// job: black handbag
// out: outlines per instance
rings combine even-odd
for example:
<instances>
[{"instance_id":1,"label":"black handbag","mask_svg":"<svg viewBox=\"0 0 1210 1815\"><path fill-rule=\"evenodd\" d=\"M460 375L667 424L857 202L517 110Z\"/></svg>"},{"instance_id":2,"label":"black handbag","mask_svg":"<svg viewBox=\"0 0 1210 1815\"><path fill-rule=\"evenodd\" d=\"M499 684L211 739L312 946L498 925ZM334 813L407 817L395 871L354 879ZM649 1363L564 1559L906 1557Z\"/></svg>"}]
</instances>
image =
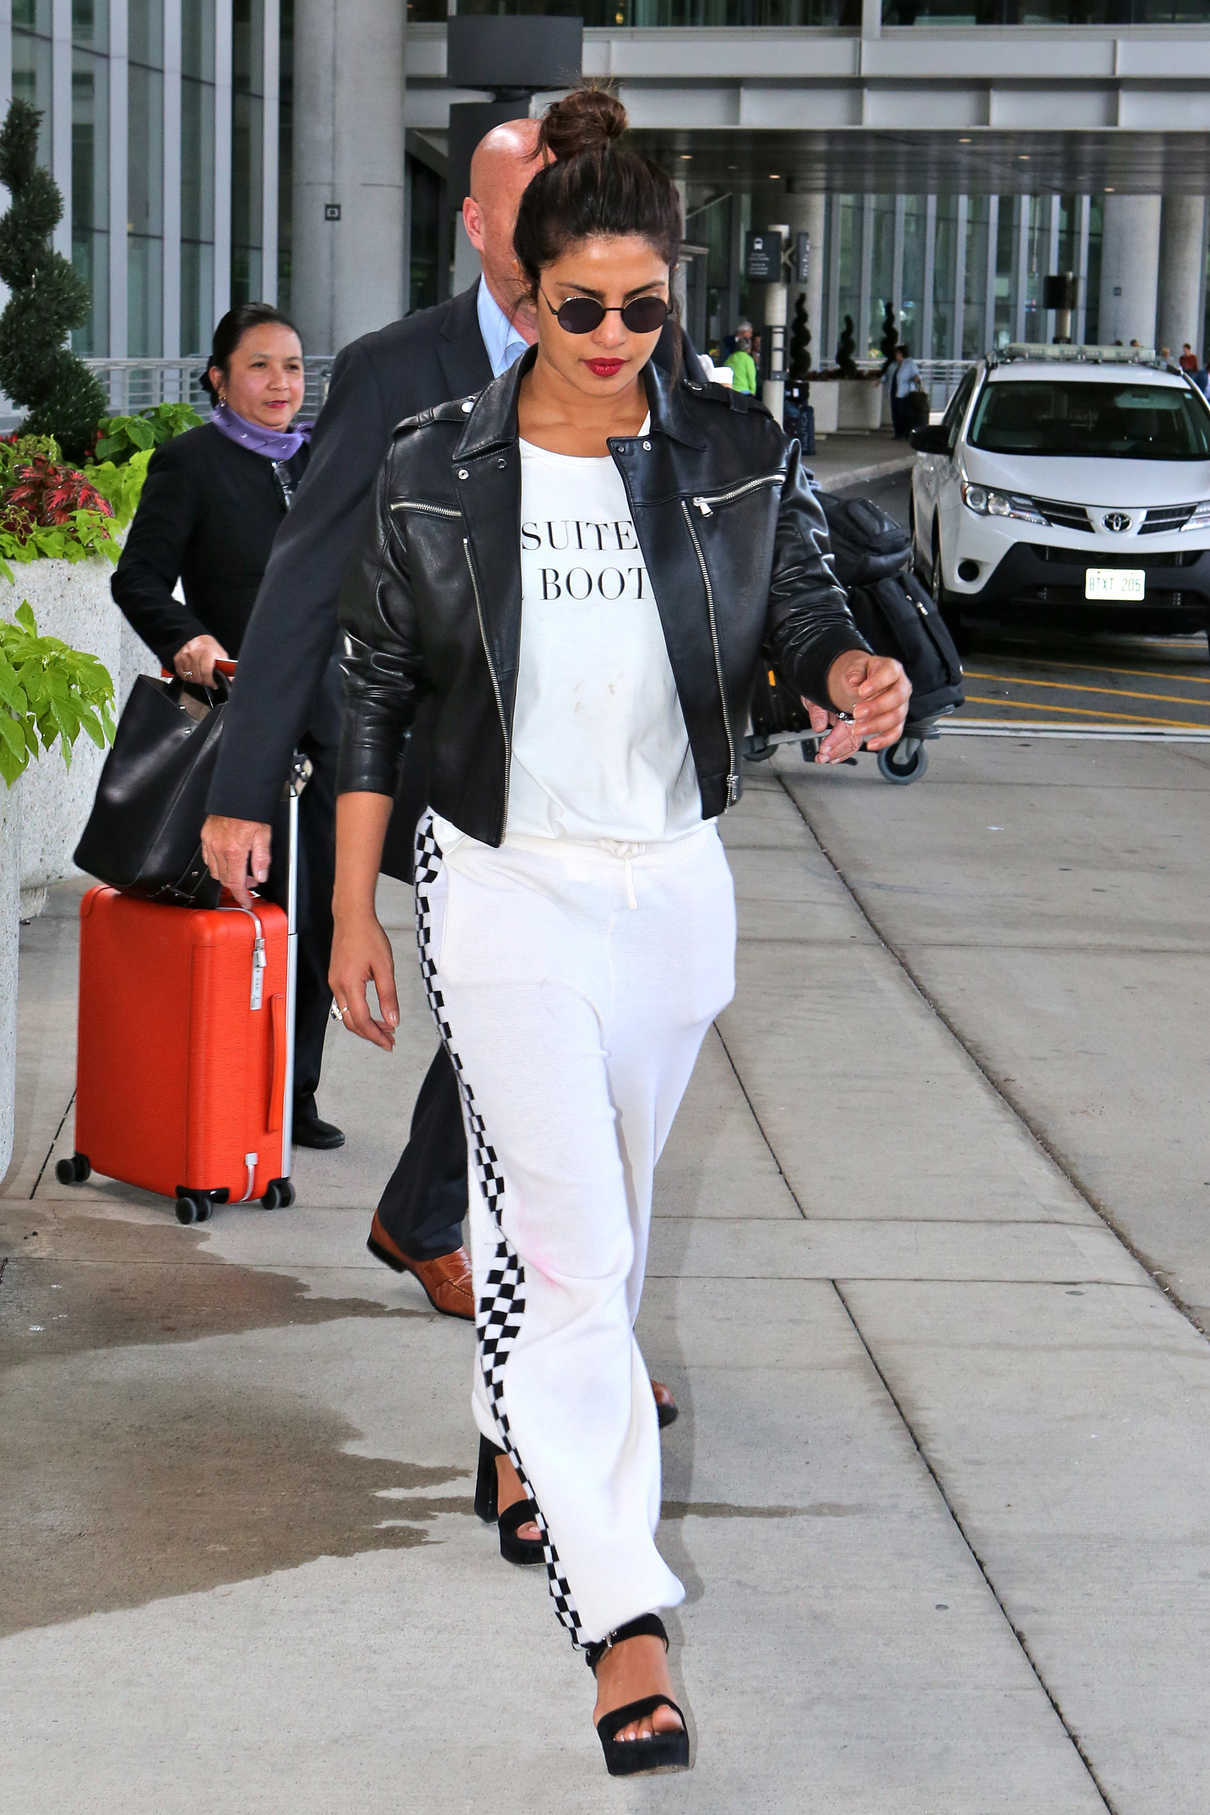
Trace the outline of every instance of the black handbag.
<instances>
[{"instance_id":1,"label":"black handbag","mask_svg":"<svg viewBox=\"0 0 1210 1815\"><path fill-rule=\"evenodd\" d=\"M83 870L112 887L143 898L200 907L216 907L222 888L209 875L201 852L200 835L222 730L229 683L218 671L212 690L180 680L138 675L117 727L114 742L103 767L92 811L74 854L74 862Z\"/></svg>"}]
</instances>

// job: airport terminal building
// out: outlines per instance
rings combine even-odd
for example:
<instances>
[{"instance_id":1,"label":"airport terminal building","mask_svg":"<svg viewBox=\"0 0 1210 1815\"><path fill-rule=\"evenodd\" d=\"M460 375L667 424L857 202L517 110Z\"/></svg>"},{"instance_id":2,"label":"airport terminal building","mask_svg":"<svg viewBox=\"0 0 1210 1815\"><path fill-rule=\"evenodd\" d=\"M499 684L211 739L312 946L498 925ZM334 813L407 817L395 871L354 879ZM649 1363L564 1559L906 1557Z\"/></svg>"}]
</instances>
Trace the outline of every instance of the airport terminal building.
<instances>
[{"instance_id":1,"label":"airport terminal building","mask_svg":"<svg viewBox=\"0 0 1210 1815\"><path fill-rule=\"evenodd\" d=\"M197 355L231 300L275 297L297 317L310 353L323 354L403 311L440 300L460 277L447 159L450 104L490 98L446 81L447 13L573 13L583 19L583 73L613 79L647 145L678 178L686 210L685 297L690 331L702 346L720 339L743 312L760 324L763 296L743 278L745 233L777 224L810 238L805 289L814 363L830 361L846 314L853 319L858 357L877 350L888 303L902 339L923 359L967 359L1000 342L1053 338L1045 277L1074 274L1073 337L1207 349L1207 193L1210 183L1210 5L1204 0L614 0L494 6L427 0L88 0L2 0L0 86L43 109L43 153L66 199L58 243L92 285L93 315L75 337L76 350L104 358L171 359Z\"/></svg>"}]
</instances>

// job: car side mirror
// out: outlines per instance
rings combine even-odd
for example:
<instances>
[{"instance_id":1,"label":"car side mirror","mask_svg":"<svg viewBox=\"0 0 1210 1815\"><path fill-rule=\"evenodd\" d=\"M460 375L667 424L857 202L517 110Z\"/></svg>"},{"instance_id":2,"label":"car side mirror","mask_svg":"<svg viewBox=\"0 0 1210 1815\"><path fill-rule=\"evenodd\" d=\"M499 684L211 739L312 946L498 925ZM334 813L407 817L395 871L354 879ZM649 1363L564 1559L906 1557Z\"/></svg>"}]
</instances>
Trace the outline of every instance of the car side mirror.
<instances>
[{"instance_id":1,"label":"car side mirror","mask_svg":"<svg viewBox=\"0 0 1210 1815\"><path fill-rule=\"evenodd\" d=\"M941 423L924 427L915 428L909 431L908 441L916 451L928 454L946 454L949 450L949 440L948 431Z\"/></svg>"}]
</instances>

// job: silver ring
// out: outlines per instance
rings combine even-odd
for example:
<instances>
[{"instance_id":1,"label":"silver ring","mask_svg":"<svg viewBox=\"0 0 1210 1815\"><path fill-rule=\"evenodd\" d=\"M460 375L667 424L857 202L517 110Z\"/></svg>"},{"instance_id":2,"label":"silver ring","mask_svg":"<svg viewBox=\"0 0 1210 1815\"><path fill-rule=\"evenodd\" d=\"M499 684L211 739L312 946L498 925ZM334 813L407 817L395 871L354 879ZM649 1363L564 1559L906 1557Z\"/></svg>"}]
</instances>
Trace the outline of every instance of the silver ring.
<instances>
[{"instance_id":1,"label":"silver ring","mask_svg":"<svg viewBox=\"0 0 1210 1815\"><path fill-rule=\"evenodd\" d=\"M182 672L184 678L192 678L193 670L186 670Z\"/></svg>"},{"instance_id":2,"label":"silver ring","mask_svg":"<svg viewBox=\"0 0 1210 1815\"><path fill-rule=\"evenodd\" d=\"M333 1002L330 1009L330 1016L333 1020L343 1024L344 1018L347 1012L347 1008L340 1008Z\"/></svg>"}]
</instances>

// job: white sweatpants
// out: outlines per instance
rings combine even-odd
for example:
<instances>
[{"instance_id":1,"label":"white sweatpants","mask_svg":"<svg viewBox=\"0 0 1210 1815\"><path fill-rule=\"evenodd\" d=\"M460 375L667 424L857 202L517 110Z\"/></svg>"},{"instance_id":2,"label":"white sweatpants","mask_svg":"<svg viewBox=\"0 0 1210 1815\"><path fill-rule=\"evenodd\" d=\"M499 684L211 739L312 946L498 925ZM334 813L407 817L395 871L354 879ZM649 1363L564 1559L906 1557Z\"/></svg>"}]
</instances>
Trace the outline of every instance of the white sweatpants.
<instances>
[{"instance_id":1,"label":"white sweatpants","mask_svg":"<svg viewBox=\"0 0 1210 1815\"><path fill-rule=\"evenodd\" d=\"M638 1614L679 1603L684 1590L654 1546L660 1503L660 1456L656 1409L634 1332L646 1261L654 1169L709 1025L734 992L735 914L730 872L713 823L681 840L643 847L521 839L498 850L462 839L443 857L427 814L418 831L416 878L418 944L431 1006L460 1077L468 1139L471 1250L476 1298L477 1364L472 1403L478 1428L509 1453L538 1508L555 1608L577 1644L592 1642Z\"/></svg>"}]
</instances>

